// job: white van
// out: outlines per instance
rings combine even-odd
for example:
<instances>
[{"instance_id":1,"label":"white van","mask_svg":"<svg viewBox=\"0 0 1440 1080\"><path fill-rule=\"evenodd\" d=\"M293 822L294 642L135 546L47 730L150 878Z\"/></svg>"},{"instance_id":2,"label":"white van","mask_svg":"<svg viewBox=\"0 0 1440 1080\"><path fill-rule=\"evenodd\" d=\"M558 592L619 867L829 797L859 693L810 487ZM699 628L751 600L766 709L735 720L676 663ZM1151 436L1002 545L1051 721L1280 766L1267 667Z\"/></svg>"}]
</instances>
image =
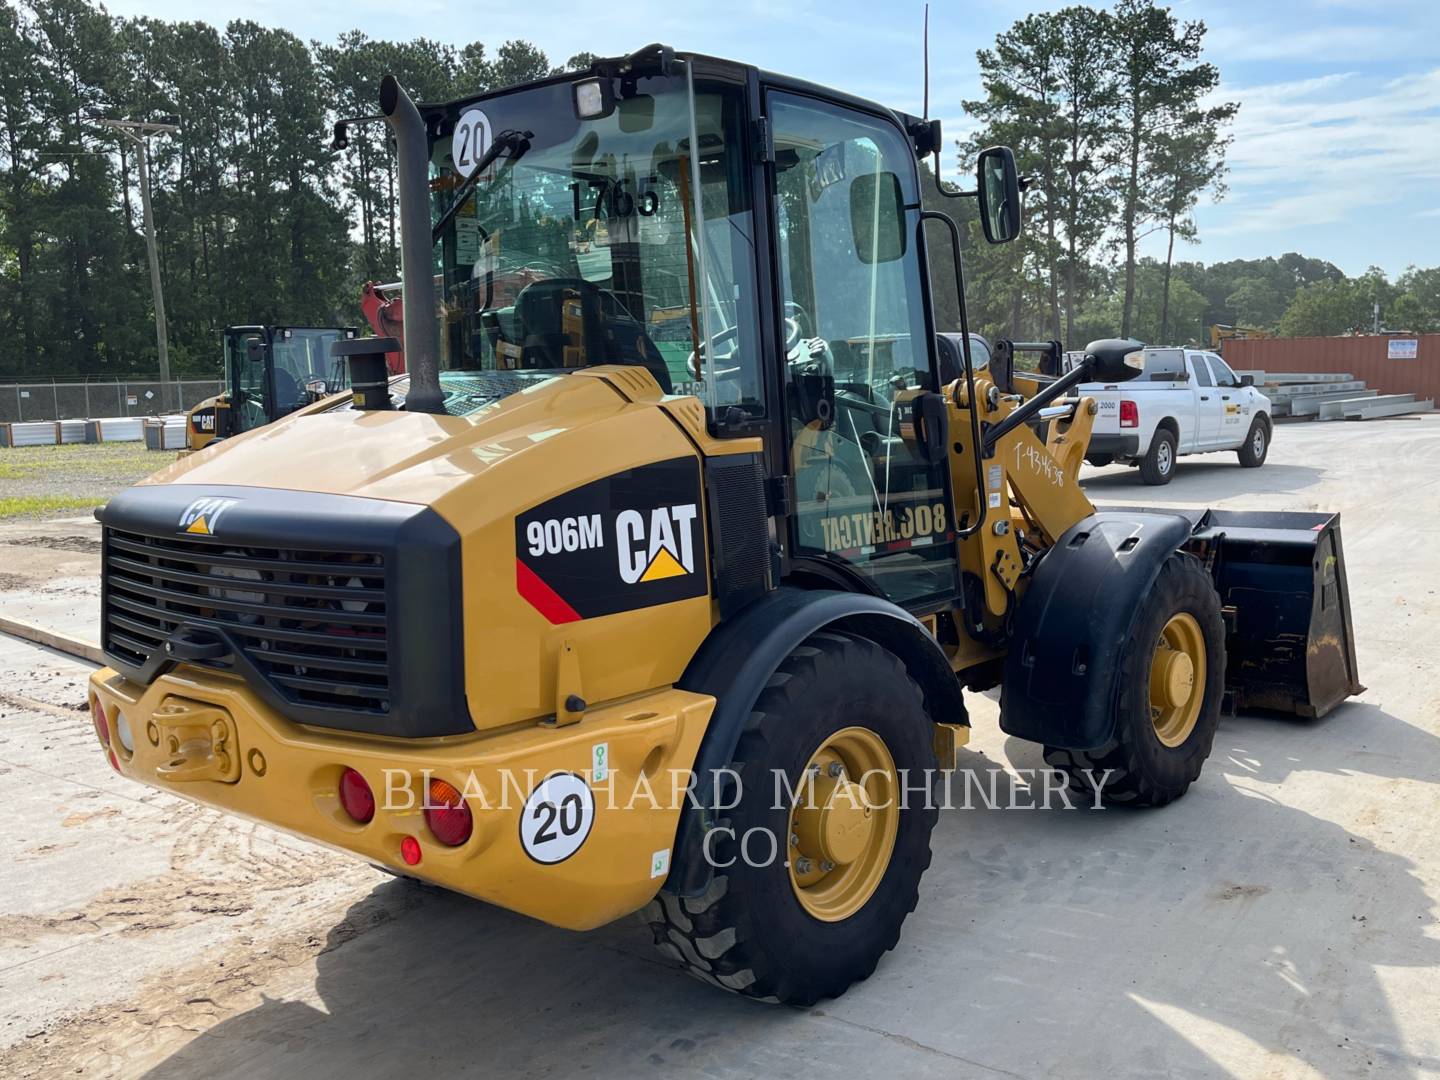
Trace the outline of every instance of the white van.
<instances>
[{"instance_id":1,"label":"white van","mask_svg":"<svg viewBox=\"0 0 1440 1080\"><path fill-rule=\"evenodd\" d=\"M1251 377L1239 378L1220 356L1212 352L1162 347L1144 349L1145 367L1141 376L1122 384L1084 383L1076 393L1096 399L1098 411L1086 460L1097 467L1116 462L1138 465L1144 483L1158 485L1171 481L1177 456L1217 451L1237 451L1242 467L1260 467L1267 456L1272 430L1270 400L1252 385ZM1083 354L1067 353L1067 367Z\"/></svg>"}]
</instances>

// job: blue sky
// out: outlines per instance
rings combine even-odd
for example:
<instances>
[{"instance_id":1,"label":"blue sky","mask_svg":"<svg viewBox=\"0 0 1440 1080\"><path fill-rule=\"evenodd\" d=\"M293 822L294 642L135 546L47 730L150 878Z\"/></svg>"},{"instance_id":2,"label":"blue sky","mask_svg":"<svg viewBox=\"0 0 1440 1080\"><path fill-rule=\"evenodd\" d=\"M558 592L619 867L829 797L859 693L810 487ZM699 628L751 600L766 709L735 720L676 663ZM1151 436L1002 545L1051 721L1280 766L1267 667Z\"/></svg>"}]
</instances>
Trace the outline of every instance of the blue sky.
<instances>
[{"instance_id":1,"label":"blue sky","mask_svg":"<svg viewBox=\"0 0 1440 1080\"><path fill-rule=\"evenodd\" d=\"M1296 251L1332 261L1353 275L1375 264L1395 276L1409 265L1440 266L1440 4L1435 0L1293 0L1190 0L1173 5L1180 17L1207 23L1207 56L1222 72L1221 99L1242 103L1230 152L1229 192L1222 203L1199 208L1200 243L1176 252L1178 257L1215 261ZM457 44L479 39L491 47L516 36L536 42L558 63L582 49L611 56L653 41L737 59L845 89L912 112L921 110L920 39L923 2L856 0L698 3L693 0L648 0L461 4L427 0L310 0L304 3L245 0L111 0L111 13L223 22L238 17L287 28L305 38L327 40L352 27L381 38L429 37ZM979 4L936 1L931 10L931 110L954 136L968 126L961 102L978 94L975 52L1024 13L1062 5L1000 0Z\"/></svg>"}]
</instances>

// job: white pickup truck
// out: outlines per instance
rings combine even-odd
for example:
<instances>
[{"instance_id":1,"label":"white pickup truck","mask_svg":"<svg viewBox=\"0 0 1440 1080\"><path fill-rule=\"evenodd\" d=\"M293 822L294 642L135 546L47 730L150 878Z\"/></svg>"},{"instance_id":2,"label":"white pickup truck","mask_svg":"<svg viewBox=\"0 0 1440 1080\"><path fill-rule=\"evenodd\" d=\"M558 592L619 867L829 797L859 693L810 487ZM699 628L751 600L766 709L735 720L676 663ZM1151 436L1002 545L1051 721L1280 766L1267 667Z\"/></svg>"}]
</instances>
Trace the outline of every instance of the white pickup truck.
<instances>
[{"instance_id":1,"label":"white pickup truck","mask_svg":"<svg viewBox=\"0 0 1440 1080\"><path fill-rule=\"evenodd\" d=\"M1250 377L1239 378L1220 356L1212 352L1165 347L1144 349L1145 367L1141 376L1122 384L1084 383L1075 392L1096 399L1098 410L1086 460L1099 467L1115 462L1138 465L1144 483L1158 485L1170 482L1178 456L1216 451L1237 451L1241 466L1253 468L1264 464L1272 432L1270 399L1253 387ZM1082 354L1067 354L1067 366Z\"/></svg>"}]
</instances>

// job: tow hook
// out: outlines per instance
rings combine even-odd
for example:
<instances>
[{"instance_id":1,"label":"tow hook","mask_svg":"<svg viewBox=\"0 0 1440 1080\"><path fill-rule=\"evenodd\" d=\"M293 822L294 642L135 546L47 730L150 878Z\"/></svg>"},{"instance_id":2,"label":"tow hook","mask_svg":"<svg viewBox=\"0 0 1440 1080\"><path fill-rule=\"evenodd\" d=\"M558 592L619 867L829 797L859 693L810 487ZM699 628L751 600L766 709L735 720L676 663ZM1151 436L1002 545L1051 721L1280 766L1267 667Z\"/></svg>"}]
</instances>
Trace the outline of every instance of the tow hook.
<instances>
[{"instance_id":1,"label":"tow hook","mask_svg":"<svg viewBox=\"0 0 1440 1080\"><path fill-rule=\"evenodd\" d=\"M240 778L240 760L233 721L225 710L214 706L169 697L152 715L158 731L161 752L168 756L156 769L158 778L172 782L212 781L232 784Z\"/></svg>"}]
</instances>

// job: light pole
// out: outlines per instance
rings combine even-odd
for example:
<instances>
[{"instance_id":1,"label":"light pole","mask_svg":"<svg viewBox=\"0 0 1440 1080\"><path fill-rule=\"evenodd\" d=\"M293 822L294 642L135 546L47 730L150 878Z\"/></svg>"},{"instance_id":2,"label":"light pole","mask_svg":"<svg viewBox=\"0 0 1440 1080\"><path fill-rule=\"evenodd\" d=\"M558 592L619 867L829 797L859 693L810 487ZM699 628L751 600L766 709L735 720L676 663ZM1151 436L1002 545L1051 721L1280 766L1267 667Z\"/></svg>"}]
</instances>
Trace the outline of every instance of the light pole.
<instances>
[{"instance_id":1,"label":"light pole","mask_svg":"<svg viewBox=\"0 0 1440 1080\"><path fill-rule=\"evenodd\" d=\"M175 124L118 120L99 118L100 125L116 130L138 148L138 162L143 214L154 305L162 398L170 379L166 320L156 238L153 219L147 155L147 138L156 134L179 134L180 128Z\"/></svg>"}]
</instances>

